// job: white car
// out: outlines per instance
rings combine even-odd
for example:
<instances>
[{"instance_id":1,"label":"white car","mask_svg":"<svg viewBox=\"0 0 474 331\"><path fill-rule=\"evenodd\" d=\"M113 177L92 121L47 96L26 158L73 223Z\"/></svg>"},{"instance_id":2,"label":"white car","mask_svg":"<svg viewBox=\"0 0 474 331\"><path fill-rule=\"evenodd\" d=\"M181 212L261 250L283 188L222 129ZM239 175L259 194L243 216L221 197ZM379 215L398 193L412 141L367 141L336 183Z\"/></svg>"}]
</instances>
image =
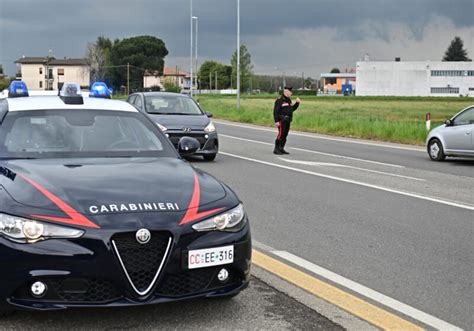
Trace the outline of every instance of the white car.
<instances>
[{"instance_id":1,"label":"white car","mask_svg":"<svg viewBox=\"0 0 474 331\"><path fill-rule=\"evenodd\" d=\"M432 130L429 134L426 141L428 156L435 161L442 161L448 156L453 156L474 157L474 140L473 136L474 132L474 105L471 105L460 112L447 121L442 125Z\"/></svg>"}]
</instances>

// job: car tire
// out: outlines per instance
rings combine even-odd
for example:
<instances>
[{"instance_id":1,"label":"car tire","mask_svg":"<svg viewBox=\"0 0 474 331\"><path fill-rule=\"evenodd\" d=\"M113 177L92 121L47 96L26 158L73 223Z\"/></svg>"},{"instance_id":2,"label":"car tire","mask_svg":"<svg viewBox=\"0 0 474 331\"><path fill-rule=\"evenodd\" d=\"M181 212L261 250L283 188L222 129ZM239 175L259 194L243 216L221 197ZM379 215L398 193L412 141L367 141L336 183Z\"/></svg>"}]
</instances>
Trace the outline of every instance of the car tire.
<instances>
[{"instance_id":1,"label":"car tire","mask_svg":"<svg viewBox=\"0 0 474 331\"><path fill-rule=\"evenodd\" d=\"M207 155L203 155L204 160L209 161L214 161L216 157L217 154L205 154Z\"/></svg>"},{"instance_id":2,"label":"car tire","mask_svg":"<svg viewBox=\"0 0 474 331\"><path fill-rule=\"evenodd\" d=\"M446 157L442 144L437 138L430 140L429 144L428 145L428 154L432 161L443 161Z\"/></svg>"}]
</instances>

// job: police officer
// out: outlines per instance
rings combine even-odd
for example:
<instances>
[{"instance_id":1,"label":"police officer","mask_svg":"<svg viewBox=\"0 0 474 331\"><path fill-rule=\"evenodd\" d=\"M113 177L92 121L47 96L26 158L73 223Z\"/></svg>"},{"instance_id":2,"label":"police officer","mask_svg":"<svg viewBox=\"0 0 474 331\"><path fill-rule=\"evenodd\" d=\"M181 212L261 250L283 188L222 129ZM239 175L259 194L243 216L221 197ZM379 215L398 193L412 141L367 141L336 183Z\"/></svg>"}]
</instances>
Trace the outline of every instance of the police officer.
<instances>
[{"instance_id":1,"label":"police officer","mask_svg":"<svg viewBox=\"0 0 474 331\"><path fill-rule=\"evenodd\" d=\"M275 124L278 129L278 136L275 142L275 147L273 153L279 155L286 154L290 154L284 148L290 128L290 124L292 120L293 113L299 107L300 101L298 97L293 105L291 101L292 91L292 87L286 86L285 85L282 96L275 101L274 108L274 118Z\"/></svg>"}]
</instances>

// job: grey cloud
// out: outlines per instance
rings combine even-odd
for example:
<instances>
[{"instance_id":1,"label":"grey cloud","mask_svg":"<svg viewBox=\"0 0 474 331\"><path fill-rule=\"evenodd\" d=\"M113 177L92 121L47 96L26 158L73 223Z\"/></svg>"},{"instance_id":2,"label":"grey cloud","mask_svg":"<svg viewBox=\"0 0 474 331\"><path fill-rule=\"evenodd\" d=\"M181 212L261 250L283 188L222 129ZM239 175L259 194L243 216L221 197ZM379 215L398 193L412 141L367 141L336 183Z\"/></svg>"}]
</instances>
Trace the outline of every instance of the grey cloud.
<instances>
[{"instance_id":1,"label":"grey cloud","mask_svg":"<svg viewBox=\"0 0 474 331\"><path fill-rule=\"evenodd\" d=\"M51 47L56 56L78 57L84 55L87 43L95 41L98 36L103 35L113 39L145 34L156 35L164 40L170 52L168 58L185 57L189 54L189 0L146 0L128 1L106 0L95 1L23 0L0 0L0 61L10 74L15 69L12 62L23 54L33 56L45 55ZM260 37L275 37L289 30L324 29L335 29L334 41L348 41L361 42L375 39L389 41L391 36L390 24L403 24L410 28L412 38L421 42L425 33L425 26L435 17L442 17L452 22L455 28L474 27L472 16L474 9L474 0L359 0L355 1L339 0L241 0L241 30L243 43L250 43ZM202 56L228 62L236 46L236 0L194 0L194 15L199 16L199 52ZM256 50L256 53L271 55L271 50ZM281 40L282 45L292 40Z\"/></svg>"}]
</instances>

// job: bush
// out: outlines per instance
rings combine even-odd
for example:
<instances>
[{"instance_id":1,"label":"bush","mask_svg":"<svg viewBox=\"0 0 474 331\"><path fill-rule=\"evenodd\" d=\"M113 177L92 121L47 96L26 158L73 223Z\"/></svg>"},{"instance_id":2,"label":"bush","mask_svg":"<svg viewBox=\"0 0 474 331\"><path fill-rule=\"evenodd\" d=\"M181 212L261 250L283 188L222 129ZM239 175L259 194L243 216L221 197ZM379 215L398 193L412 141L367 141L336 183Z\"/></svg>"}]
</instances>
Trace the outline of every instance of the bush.
<instances>
[{"instance_id":1,"label":"bush","mask_svg":"<svg viewBox=\"0 0 474 331\"><path fill-rule=\"evenodd\" d=\"M179 93L181 91L180 87L172 82L165 82L164 84L164 88L166 92L170 92Z\"/></svg>"},{"instance_id":2,"label":"bush","mask_svg":"<svg viewBox=\"0 0 474 331\"><path fill-rule=\"evenodd\" d=\"M315 90L295 90L294 88L293 93L293 95L298 96L313 96L317 95L317 91Z\"/></svg>"}]
</instances>

